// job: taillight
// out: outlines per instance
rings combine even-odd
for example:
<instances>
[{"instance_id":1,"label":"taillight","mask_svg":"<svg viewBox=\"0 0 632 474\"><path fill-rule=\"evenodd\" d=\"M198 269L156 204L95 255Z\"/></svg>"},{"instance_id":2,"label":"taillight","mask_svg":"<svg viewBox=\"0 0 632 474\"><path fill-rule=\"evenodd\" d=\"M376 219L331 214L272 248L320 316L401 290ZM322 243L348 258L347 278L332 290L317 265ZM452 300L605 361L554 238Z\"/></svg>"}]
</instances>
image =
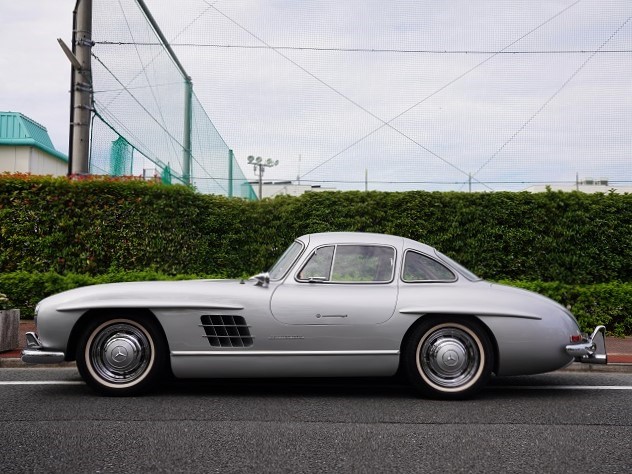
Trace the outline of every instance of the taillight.
<instances>
[{"instance_id":1,"label":"taillight","mask_svg":"<svg viewBox=\"0 0 632 474\"><path fill-rule=\"evenodd\" d=\"M582 342L582 335L571 335L570 338L571 343L578 343Z\"/></svg>"}]
</instances>

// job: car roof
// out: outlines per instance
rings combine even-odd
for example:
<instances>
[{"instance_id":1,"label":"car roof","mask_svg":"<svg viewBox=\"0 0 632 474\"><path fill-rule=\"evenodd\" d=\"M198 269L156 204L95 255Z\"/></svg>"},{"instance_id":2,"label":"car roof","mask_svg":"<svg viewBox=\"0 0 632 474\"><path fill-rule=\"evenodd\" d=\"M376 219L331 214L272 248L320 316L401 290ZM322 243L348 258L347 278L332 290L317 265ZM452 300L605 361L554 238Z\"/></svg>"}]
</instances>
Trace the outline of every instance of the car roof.
<instances>
[{"instance_id":1,"label":"car roof","mask_svg":"<svg viewBox=\"0 0 632 474\"><path fill-rule=\"evenodd\" d=\"M406 249L411 248L427 253L434 253L434 248L425 244L404 237L386 234L358 232L324 232L304 235L298 239L312 247L315 247L328 244L374 244L389 245L398 248Z\"/></svg>"}]
</instances>

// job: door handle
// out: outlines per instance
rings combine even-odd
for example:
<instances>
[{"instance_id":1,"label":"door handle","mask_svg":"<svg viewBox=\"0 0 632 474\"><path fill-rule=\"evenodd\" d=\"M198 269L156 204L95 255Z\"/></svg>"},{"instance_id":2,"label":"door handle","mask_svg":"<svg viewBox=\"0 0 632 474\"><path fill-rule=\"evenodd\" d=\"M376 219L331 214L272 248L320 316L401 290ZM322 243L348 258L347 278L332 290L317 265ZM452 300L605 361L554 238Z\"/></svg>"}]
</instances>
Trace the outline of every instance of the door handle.
<instances>
[{"instance_id":1,"label":"door handle","mask_svg":"<svg viewBox=\"0 0 632 474\"><path fill-rule=\"evenodd\" d=\"M349 316L346 314L334 314L326 315L316 314L315 317L318 318L345 318Z\"/></svg>"}]
</instances>

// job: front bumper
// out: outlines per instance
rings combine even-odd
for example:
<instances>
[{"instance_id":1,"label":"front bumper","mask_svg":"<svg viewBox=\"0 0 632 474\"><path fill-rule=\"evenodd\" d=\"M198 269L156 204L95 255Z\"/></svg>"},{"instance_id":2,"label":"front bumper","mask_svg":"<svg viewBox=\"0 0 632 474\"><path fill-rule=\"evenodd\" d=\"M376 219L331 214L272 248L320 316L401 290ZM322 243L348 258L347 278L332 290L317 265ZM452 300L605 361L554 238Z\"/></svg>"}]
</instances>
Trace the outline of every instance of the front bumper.
<instances>
[{"instance_id":1,"label":"front bumper","mask_svg":"<svg viewBox=\"0 0 632 474\"><path fill-rule=\"evenodd\" d=\"M50 351L42 349L41 344L36 334L32 332L27 332L26 337L27 347L21 352L21 360L26 363L33 364L54 364L63 362L65 359L65 355L63 352L55 351Z\"/></svg>"},{"instance_id":2,"label":"front bumper","mask_svg":"<svg viewBox=\"0 0 632 474\"><path fill-rule=\"evenodd\" d=\"M565 347L567 353L573 357L578 362L596 364L607 364L607 355L605 341L605 326L597 326L592 334L580 343L574 344L570 344Z\"/></svg>"}]
</instances>

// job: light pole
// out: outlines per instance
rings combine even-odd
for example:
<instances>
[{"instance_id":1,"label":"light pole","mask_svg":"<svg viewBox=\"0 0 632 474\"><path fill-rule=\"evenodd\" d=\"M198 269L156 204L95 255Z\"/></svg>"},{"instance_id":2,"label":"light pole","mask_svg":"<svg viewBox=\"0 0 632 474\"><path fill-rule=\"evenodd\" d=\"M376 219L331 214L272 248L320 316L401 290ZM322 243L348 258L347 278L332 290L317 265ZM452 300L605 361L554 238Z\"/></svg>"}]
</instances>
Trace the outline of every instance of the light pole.
<instances>
[{"instance_id":1,"label":"light pole","mask_svg":"<svg viewBox=\"0 0 632 474\"><path fill-rule=\"evenodd\" d=\"M247 158L248 160L248 164L252 164L254 167L255 176L259 177L258 178L259 183L259 200L263 199L262 198L262 192L263 176L266 167L270 168L279 165L279 160L274 161L269 158L264 161L260 156L255 158L255 157L251 155Z\"/></svg>"}]
</instances>

